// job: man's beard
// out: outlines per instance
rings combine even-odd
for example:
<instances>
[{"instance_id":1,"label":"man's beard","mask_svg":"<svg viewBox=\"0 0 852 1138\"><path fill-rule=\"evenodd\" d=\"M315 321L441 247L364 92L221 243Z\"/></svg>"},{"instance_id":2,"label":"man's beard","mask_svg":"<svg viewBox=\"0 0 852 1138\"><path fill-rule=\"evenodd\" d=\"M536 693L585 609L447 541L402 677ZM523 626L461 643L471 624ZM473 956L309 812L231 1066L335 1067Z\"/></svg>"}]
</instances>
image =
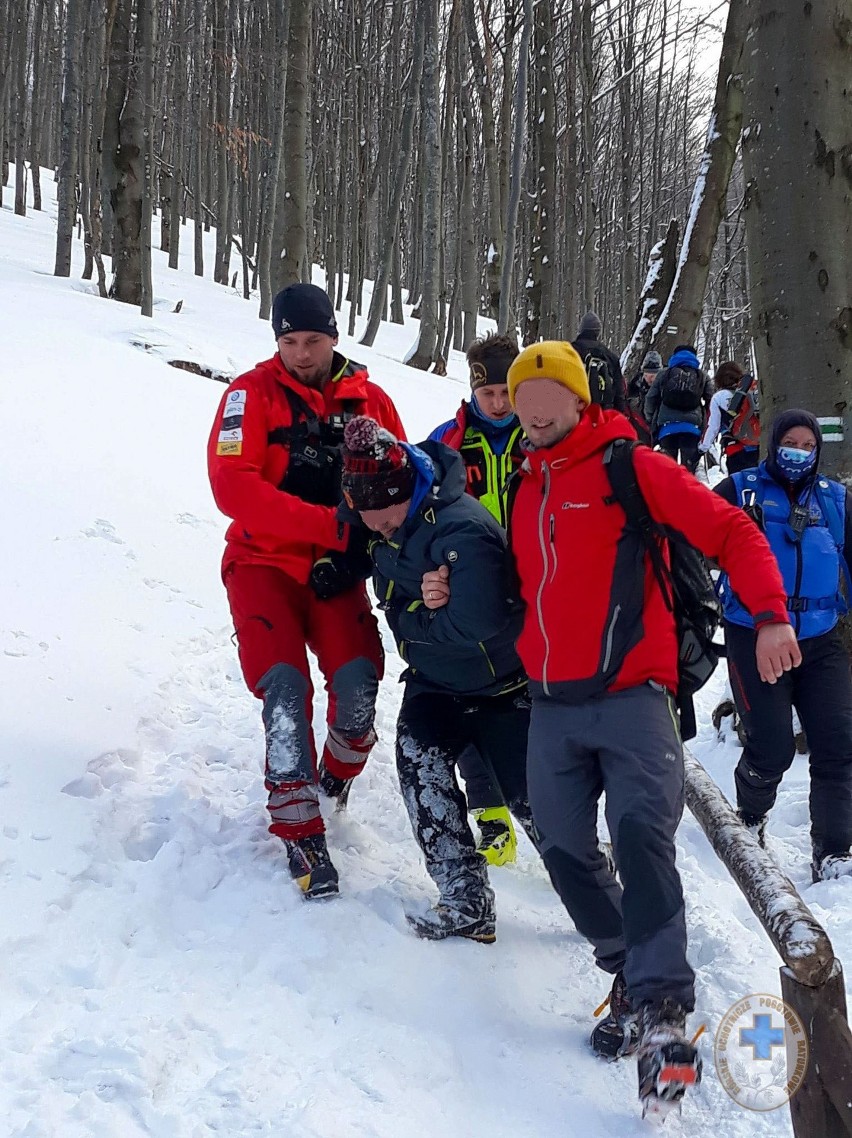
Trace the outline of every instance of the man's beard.
<instances>
[{"instance_id":1,"label":"man's beard","mask_svg":"<svg viewBox=\"0 0 852 1138\"><path fill-rule=\"evenodd\" d=\"M305 385L309 387L316 388L320 388L330 375L330 369L327 367L318 367L307 373L300 370L297 371L296 378Z\"/></svg>"}]
</instances>

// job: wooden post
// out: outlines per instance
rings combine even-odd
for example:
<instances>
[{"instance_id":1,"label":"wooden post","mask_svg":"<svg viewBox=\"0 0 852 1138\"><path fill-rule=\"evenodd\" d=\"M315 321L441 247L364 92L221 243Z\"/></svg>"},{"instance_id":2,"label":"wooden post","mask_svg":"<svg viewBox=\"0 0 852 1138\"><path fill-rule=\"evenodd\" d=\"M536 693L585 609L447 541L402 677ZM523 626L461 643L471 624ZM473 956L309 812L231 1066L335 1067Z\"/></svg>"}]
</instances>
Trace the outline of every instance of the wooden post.
<instances>
[{"instance_id":1,"label":"wooden post","mask_svg":"<svg viewBox=\"0 0 852 1138\"><path fill-rule=\"evenodd\" d=\"M846 1001L842 968L839 961L835 961L831 976L816 988L800 983L787 967L780 968L782 998L798 1015L804 1024L810 1049L810 1057L803 1083L790 1101L790 1106L794 1135L802 1138L852 1138L852 1036L847 1021Z\"/></svg>"}]
</instances>

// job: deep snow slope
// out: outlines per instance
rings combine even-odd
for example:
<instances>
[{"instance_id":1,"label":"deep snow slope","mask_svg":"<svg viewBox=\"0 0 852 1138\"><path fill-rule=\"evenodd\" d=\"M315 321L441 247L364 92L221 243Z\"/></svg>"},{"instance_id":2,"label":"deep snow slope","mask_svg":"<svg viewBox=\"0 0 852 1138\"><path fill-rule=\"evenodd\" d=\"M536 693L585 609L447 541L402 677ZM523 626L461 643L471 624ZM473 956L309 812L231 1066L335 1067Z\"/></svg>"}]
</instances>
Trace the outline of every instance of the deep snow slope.
<instances>
[{"instance_id":1,"label":"deep snow slope","mask_svg":"<svg viewBox=\"0 0 852 1138\"><path fill-rule=\"evenodd\" d=\"M259 708L242 686L218 567L225 525L208 491L203 450L222 385L166 366L162 357L190 358L236 374L274 351L270 330L238 294L194 277L190 260L176 274L155 254L156 317L99 299L90 283L53 279L53 204L23 220L0 210L0 399L5 427L0 457L5 554L0 569L0 856L3 974L0 990L0 1115L7 1138L201 1138L208 1135L320 1138L631 1136L641 1134L631 1064L601 1065L586 1049L591 1013L609 988L557 901L529 845L515 867L493 872L501 919L497 945L425 944L409 935L402 912L432 897L399 797L392 757L400 665L391 646L379 717L380 744L352 796L348 815L329 821L344 896L332 905L303 905L265 824ZM679 858L688 896L692 962L696 967L707 1076L671 1133L737 1136L790 1133L786 1111L765 1117L742 1110L727 1098L713 1072L709 1035L731 1003L752 991L778 991L777 965L768 942L689 816L680 830ZM446 380L398 364L417 332L385 327L374 352L343 342L391 392L413 439L453 413L465 389L463 361L454 357ZM852 957L852 880L806 888L806 767L798 760L771 825L773 847L846 957ZM728 791L737 750L704 726L698 751ZM724 686L720 675L705 699L704 719Z\"/></svg>"}]
</instances>

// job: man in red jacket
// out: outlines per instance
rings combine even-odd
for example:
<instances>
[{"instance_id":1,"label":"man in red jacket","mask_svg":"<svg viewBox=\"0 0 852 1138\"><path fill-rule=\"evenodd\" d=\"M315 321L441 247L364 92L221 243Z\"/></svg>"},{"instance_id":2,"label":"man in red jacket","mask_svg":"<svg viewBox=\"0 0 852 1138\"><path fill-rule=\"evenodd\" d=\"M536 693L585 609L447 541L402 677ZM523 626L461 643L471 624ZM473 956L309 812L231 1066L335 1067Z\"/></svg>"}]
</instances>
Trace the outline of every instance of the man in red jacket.
<instances>
[{"instance_id":1,"label":"man in red jacket","mask_svg":"<svg viewBox=\"0 0 852 1138\"><path fill-rule=\"evenodd\" d=\"M274 357L235 379L222 398L208 445L208 469L216 505L233 521L227 532L223 575L236 632L242 670L249 689L263 701L270 831L285 841L291 873L308 899L337 894L338 877L327 850L316 784L328 795L344 799L353 778L362 770L374 742L375 703L383 666L381 642L364 584L371 567L364 548L335 515L341 497L342 447L344 425L356 415L370 415L401 439L405 437L398 414L386 392L368 380L366 369L335 352L338 339L333 307L326 293L315 285L299 283L286 288L274 298L272 322L278 349ZM312 728L312 693L307 649L316 656L328 694L328 731L318 772Z\"/></svg>"},{"instance_id":2,"label":"man in red jacket","mask_svg":"<svg viewBox=\"0 0 852 1138\"><path fill-rule=\"evenodd\" d=\"M529 796L545 862L576 927L592 944L599 967L614 976L608 1017L592 1034L592 1047L609 1058L639 1050L639 1085L643 1108L663 1112L700 1078L700 1059L684 1033L686 1014L694 1008L693 973L687 961L683 895L675 863L674 836L683 808L683 755L673 697L678 685L678 651L675 627L639 533L626 525L626 515L612 493L604 458L614 442L636 437L622 415L591 405L587 377L579 356L567 343L532 344L517 357L508 373L509 393L530 443L511 511L510 538L527 614L517 648L529 677L533 704L528 753ZM802 660L787 616L785 591L768 543L746 516L724 503L668 457L641 446L633 453L637 485L655 522L677 532L723 567L758 628L757 663L762 679L770 684ZM602 792L623 889L611 872L597 842L597 804Z\"/></svg>"}]
</instances>

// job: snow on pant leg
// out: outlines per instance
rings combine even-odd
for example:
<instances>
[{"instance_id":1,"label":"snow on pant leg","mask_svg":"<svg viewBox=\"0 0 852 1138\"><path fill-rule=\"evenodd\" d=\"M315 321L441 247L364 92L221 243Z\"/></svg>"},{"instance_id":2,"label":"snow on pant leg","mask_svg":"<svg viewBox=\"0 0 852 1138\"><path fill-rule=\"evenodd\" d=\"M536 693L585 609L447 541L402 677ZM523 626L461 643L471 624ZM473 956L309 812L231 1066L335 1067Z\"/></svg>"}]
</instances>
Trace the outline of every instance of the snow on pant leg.
<instances>
[{"instance_id":1,"label":"snow on pant leg","mask_svg":"<svg viewBox=\"0 0 852 1138\"><path fill-rule=\"evenodd\" d=\"M608 695L596 702L594 731L606 795L606 817L623 886L622 909L626 955L624 970L630 1000L636 1004L671 998L688 1010L694 1008L694 974L686 958L687 940L682 886L676 867L674 839L684 806L684 772L683 753L673 699L663 689L646 684Z\"/></svg>"},{"instance_id":2,"label":"snow on pant leg","mask_svg":"<svg viewBox=\"0 0 852 1138\"><path fill-rule=\"evenodd\" d=\"M736 707L747 734L747 741L735 771L738 808L745 813L756 816L764 816L775 803L778 785L794 760L795 748L792 724L793 673L786 673L773 685L763 682L757 670L755 654L755 631L725 622L725 631L729 677Z\"/></svg>"},{"instance_id":3,"label":"snow on pant leg","mask_svg":"<svg viewBox=\"0 0 852 1138\"><path fill-rule=\"evenodd\" d=\"M311 727L312 689L306 651L308 588L273 566L235 564L226 572L225 583L236 632L241 666L248 687L263 703L266 750L265 782L269 793L270 833L291 840L324 831L315 784L316 753Z\"/></svg>"},{"instance_id":4,"label":"snow on pant leg","mask_svg":"<svg viewBox=\"0 0 852 1138\"><path fill-rule=\"evenodd\" d=\"M821 854L847 852L852 844L852 676L848 657L838 632L835 628L827 634L800 642L804 662L793 673L794 701L810 746L810 799L811 833L814 849Z\"/></svg>"},{"instance_id":5,"label":"snow on pant leg","mask_svg":"<svg viewBox=\"0 0 852 1138\"><path fill-rule=\"evenodd\" d=\"M598 966L610 974L623 968L625 953L621 911L621 888L610 871L597 839L597 807L604 785L591 730L595 714L593 705L569 706L543 697L532 700L527 759L529 801L539 840L539 848L552 881L577 930L592 944Z\"/></svg>"},{"instance_id":6,"label":"snow on pant leg","mask_svg":"<svg viewBox=\"0 0 852 1138\"><path fill-rule=\"evenodd\" d=\"M363 584L328 600L319 600L312 593L308 619L308 644L317 657L319 666L325 678L328 697L327 723L328 733L323 753L323 762L331 774L338 778L351 779L360 773L376 740L374 725L379 682L383 675L384 659L379 629Z\"/></svg>"},{"instance_id":7,"label":"snow on pant leg","mask_svg":"<svg viewBox=\"0 0 852 1138\"><path fill-rule=\"evenodd\" d=\"M538 836L534 828L527 787L527 750L531 701L525 688L518 692L482 700L472 720L476 749L492 770L500 802L504 801L534 844L538 847Z\"/></svg>"},{"instance_id":8,"label":"snow on pant leg","mask_svg":"<svg viewBox=\"0 0 852 1138\"><path fill-rule=\"evenodd\" d=\"M397 725L396 756L400 785L415 837L424 855L427 871L439 889L441 903L482 915L493 913L494 895L488 883L486 862L477 852L467 818L466 802L457 782L455 771L459 756L471 741L462 701L449 694L423 692L410 694L408 688L404 695Z\"/></svg>"},{"instance_id":9,"label":"snow on pant leg","mask_svg":"<svg viewBox=\"0 0 852 1138\"><path fill-rule=\"evenodd\" d=\"M469 810L486 809L504 806L504 799L492 771L475 748L467 748L460 757L458 767L465 784L465 791Z\"/></svg>"}]
</instances>

